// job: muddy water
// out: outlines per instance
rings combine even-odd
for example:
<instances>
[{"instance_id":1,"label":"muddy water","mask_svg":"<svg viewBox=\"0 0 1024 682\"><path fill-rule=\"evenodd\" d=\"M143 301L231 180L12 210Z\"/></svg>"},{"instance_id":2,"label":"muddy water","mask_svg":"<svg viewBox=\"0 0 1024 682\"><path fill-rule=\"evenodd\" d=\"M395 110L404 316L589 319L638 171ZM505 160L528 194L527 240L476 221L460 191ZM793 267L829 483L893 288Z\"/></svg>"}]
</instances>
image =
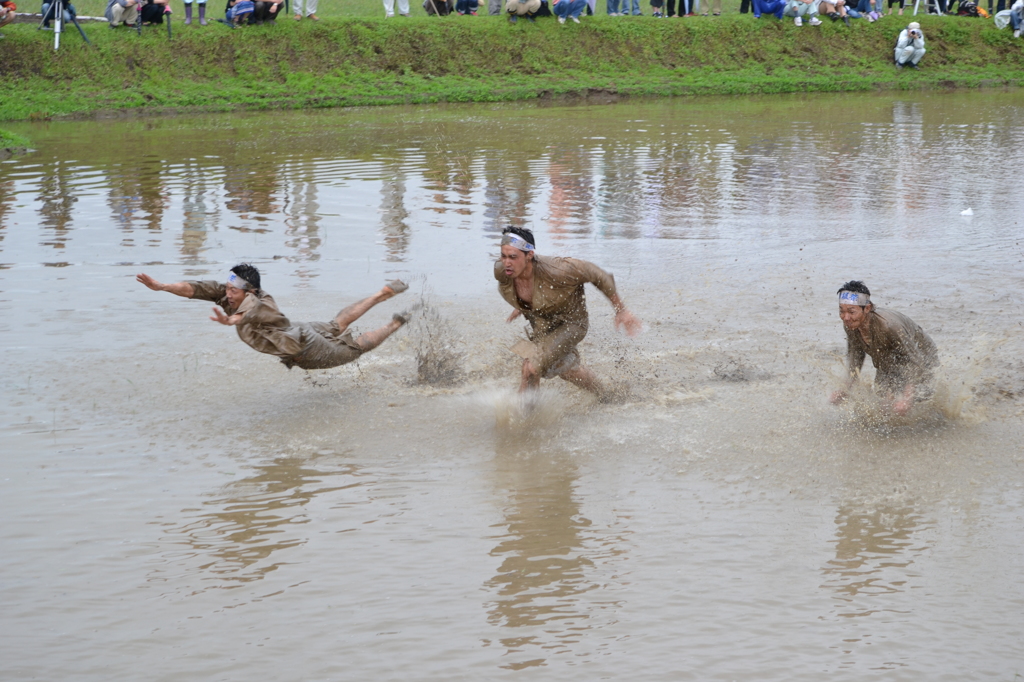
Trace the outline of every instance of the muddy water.
<instances>
[{"instance_id":1,"label":"muddy water","mask_svg":"<svg viewBox=\"0 0 1024 682\"><path fill-rule=\"evenodd\" d=\"M1011 680L1024 673L1024 474L1022 281L1024 100L1013 92L681 101L590 107L459 107L341 111L24 125L37 153L0 164L0 332L3 343L0 568L0 679L343 680L639 679L648 680ZM515 399L517 323L509 325L490 272L500 229L510 222L535 229L541 253L573 255L604 265L647 330L635 341L614 334L609 304L591 290L592 330L581 348L585 361L622 390L606 405L554 380L527 414ZM358 363L322 372L288 371L207 319L210 306L146 290L133 281L141 270L161 280L220 278L238 260L258 264L266 287L293 320L322 320L394 276L410 280L411 291L372 310L358 326L373 329L414 300L426 298L429 314ZM880 305L907 312L936 339L943 361L941 397L902 422L878 416L867 394L843 409L825 403L840 371L843 337L833 294L848 278L866 279ZM418 383L420 358L446 354L449 385Z\"/></svg>"}]
</instances>

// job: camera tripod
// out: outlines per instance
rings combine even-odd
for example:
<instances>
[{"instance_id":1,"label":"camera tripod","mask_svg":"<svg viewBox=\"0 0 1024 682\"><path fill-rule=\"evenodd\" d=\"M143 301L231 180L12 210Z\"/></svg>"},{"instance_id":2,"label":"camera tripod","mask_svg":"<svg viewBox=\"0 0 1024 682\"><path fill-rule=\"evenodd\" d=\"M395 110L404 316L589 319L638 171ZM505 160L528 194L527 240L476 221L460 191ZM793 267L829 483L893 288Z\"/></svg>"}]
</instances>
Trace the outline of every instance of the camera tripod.
<instances>
[{"instance_id":1,"label":"camera tripod","mask_svg":"<svg viewBox=\"0 0 1024 682\"><path fill-rule=\"evenodd\" d=\"M82 38L87 44L91 45L91 43L74 15L67 11L67 0L51 0L47 11L43 13L43 18L37 30L44 28L44 24L51 18L55 22L54 31L55 38L54 43L54 49L58 51L60 44L61 32L63 32L65 11L67 13L68 18L78 30Z\"/></svg>"}]
</instances>

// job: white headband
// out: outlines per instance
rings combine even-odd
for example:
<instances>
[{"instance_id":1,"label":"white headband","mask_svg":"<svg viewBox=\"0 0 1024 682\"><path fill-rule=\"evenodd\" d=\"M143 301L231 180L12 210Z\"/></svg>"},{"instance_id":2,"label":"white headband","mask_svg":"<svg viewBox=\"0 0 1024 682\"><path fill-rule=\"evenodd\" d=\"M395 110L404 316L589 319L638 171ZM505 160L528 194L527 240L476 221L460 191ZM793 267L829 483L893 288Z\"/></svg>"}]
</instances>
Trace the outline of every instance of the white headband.
<instances>
[{"instance_id":1,"label":"white headband","mask_svg":"<svg viewBox=\"0 0 1024 682\"><path fill-rule=\"evenodd\" d=\"M535 251L535 247L524 239L513 233L507 233L503 235L501 245L510 245L519 250L526 252L530 252Z\"/></svg>"},{"instance_id":2,"label":"white headband","mask_svg":"<svg viewBox=\"0 0 1024 682\"><path fill-rule=\"evenodd\" d=\"M839 305L855 305L864 307L870 304L870 300L869 295L857 292L843 290L839 294Z\"/></svg>"},{"instance_id":3,"label":"white headband","mask_svg":"<svg viewBox=\"0 0 1024 682\"><path fill-rule=\"evenodd\" d=\"M228 276L226 284L229 286L243 290L249 290L253 289L252 285L247 281L232 272Z\"/></svg>"}]
</instances>

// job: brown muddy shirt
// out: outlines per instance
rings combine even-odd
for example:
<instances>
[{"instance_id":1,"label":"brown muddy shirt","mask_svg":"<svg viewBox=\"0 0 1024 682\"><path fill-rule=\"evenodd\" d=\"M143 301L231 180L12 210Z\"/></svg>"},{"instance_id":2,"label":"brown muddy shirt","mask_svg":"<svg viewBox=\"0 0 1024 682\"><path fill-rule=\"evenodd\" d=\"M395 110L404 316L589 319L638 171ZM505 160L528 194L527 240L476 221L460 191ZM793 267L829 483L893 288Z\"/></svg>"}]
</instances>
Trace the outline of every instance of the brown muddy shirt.
<instances>
[{"instance_id":1,"label":"brown muddy shirt","mask_svg":"<svg viewBox=\"0 0 1024 682\"><path fill-rule=\"evenodd\" d=\"M860 371L866 355L870 356L876 371L875 385L898 391L909 383L920 384L928 382L931 378L931 370L938 365L937 348L928 335L908 317L898 312L875 308L869 315L868 337L866 342L859 330L846 330L848 346L847 365L851 373Z\"/></svg>"},{"instance_id":2,"label":"brown muddy shirt","mask_svg":"<svg viewBox=\"0 0 1024 682\"><path fill-rule=\"evenodd\" d=\"M585 332L588 325L588 315L585 298L584 284L591 283L609 298L616 294L614 277L592 263L572 258L535 256L534 268L533 294L531 304L524 303L516 294L513 279L507 276L500 260L495 262L494 275L499 284L499 292L508 303L521 312L530 323L537 335L546 335L567 324L581 326Z\"/></svg>"},{"instance_id":3,"label":"brown muddy shirt","mask_svg":"<svg viewBox=\"0 0 1024 682\"><path fill-rule=\"evenodd\" d=\"M191 281L194 292L191 298L211 301L217 304L229 315L243 314L241 322L235 326L239 338L248 345L259 352L285 358L294 356L303 350L301 329L292 325L288 318L280 312L272 296L261 290L249 291L238 308L233 309L226 295L226 287L224 283L213 281Z\"/></svg>"}]
</instances>

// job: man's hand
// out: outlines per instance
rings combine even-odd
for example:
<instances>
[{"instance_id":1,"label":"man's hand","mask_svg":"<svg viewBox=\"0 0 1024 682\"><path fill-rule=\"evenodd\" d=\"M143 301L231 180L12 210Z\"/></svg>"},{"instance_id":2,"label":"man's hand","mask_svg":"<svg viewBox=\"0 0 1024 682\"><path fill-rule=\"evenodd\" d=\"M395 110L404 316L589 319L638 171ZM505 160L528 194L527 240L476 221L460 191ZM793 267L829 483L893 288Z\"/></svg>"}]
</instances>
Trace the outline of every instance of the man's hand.
<instances>
[{"instance_id":1,"label":"man's hand","mask_svg":"<svg viewBox=\"0 0 1024 682\"><path fill-rule=\"evenodd\" d=\"M506 323L510 323L517 319L521 315L521 311L518 309L514 309L513 311L506 320Z\"/></svg>"},{"instance_id":2,"label":"man's hand","mask_svg":"<svg viewBox=\"0 0 1024 682\"><path fill-rule=\"evenodd\" d=\"M637 336L642 329L642 322L623 306L617 310L614 320L614 325L617 330L623 328L626 334L631 337Z\"/></svg>"},{"instance_id":3,"label":"man's hand","mask_svg":"<svg viewBox=\"0 0 1024 682\"><path fill-rule=\"evenodd\" d=\"M155 291L165 291L165 285L159 282L148 275L143 273L137 274L136 280L148 288Z\"/></svg>"},{"instance_id":4,"label":"man's hand","mask_svg":"<svg viewBox=\"0 0 1024 682\"><path fill-rule=\"evenodd\" d=\"M233 326L238 324L241 320L243 316L239 314L229 316L224 313L224 311L219 307L212 308L214 315L210 317L211 320L226 326Z\"/></svg>"}]
</instances>

